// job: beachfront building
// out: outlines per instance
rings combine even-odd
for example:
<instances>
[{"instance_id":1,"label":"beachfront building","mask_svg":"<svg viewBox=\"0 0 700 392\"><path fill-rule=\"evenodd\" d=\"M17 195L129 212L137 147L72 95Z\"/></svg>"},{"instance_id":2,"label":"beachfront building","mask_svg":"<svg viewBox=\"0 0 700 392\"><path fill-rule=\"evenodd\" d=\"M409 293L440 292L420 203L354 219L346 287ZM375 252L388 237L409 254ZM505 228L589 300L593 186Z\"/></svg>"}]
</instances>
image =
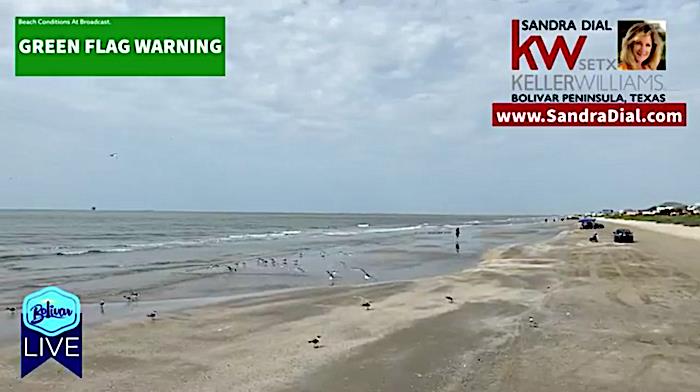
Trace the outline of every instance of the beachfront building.
<instances>
[{"instance_id":1,"label":"beachfront building","mask_svg":"<svg viewBox=\"0 0 700 392\"><path fill-rule=\"evenodd\" d=\"M628 216L636 216L641 214L642 213L638 210L634 209L622 209L624 210L620 210L619 214L621 215Z\"/></svg>"},{"instance_id":2,"label":"beachfront building","mask_svg":"<svg viewBox=\"0 0 700 392\"><path fill-rule=\"evenodd\" d=\"M695 203L687 207L687 209L688 213L693 214L700 215L700 203Z\"/></svg>"},{"instance_id":3,"label":"beachfront building","mask_svg":"<svg viewBox=\"0 0 700 392\"><path fill-rule=\"evenodd\" d=\"M686 204L677 202L664 202L656 207L656 215L674 215L681 214L685 212L688 206Z\"/></svg>"}]
</instances>

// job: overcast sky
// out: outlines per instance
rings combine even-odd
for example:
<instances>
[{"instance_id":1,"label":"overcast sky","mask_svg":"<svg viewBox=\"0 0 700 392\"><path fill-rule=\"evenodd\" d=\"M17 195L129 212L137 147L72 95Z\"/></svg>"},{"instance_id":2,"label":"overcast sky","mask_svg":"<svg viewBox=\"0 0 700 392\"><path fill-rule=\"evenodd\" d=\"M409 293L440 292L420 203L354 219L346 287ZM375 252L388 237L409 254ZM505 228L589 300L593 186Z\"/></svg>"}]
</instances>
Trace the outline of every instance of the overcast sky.
<instances>
[{"instance_id":1,"label":"overcast sky","mask_svg":"<svg viewBox=\"0 0 700 392\"><path fill-rule=\"evenodd\" d=\"M605 208L644 207L666 200L700 202L700 136L698 128L700 79L697 72L700 2L572 1L568 6L559 1L377 1L297 1L118 1L23 1L2 1L0 15L0 208L142 209L256 211L492 213L563 213ZM491 128L490 103L510 99L510 19L544 18L665 19L668 24L666 91L670 100L688 102L688 128L604 129L582 128ZM227 23L227 76L223 78L23 78L14 76L13 17L19 15L224 15ZM614 34L594 36L614 40ZM108 158L115 151L119 159Z\"/></svg>"}]
</instances>

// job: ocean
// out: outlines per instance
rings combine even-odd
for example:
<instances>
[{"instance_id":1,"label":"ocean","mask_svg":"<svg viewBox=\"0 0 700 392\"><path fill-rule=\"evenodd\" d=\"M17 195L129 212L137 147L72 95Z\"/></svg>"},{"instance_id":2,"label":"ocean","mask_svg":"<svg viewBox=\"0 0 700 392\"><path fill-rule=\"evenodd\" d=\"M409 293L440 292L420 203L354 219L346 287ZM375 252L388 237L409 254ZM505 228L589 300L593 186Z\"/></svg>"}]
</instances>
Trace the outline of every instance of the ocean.
<instances>
[{"instance_id":1,"label":"ocean","mask_svg":"<svg viewBox=\"0 0 700 392\"><path fill-rule=\"evenodd\" d=\"M132 291L140 291L141 297L155 300L212 297L288 288L403 280L454 272L476 264L484 249L508 243L529 241L556 235L557 225L545 225L541 216L475 216L372 214L313 214L188 212L46 211L0 210L0 305L17 305L26 293L48 285L57 285L75 293L88 302L117 302ZM454 231L458 226L462 231L457 242ZM365 269L373 278L367 279L359 268Z\"/></svg>"}]
</instances>

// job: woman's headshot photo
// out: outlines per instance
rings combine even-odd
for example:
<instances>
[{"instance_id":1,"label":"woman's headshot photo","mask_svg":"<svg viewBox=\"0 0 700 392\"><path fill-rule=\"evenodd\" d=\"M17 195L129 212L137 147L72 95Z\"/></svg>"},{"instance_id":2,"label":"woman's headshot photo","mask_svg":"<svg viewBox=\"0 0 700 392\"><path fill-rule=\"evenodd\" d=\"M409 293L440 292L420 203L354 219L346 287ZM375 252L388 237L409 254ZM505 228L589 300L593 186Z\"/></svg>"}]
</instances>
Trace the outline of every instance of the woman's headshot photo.
<instances>
[{"instance_id":1,"label":"woman's headshot photo","mask_svg":"<svg viewBox=\"0 0 700 392\"><path fill-rule=\"evenodd\" d=\"M665 29L665 21L628 21L618 21L618 48L619 58L618 69L631 71L642 70L666 70L665 49L666 34Z\"/></svg>"}]
</instances>

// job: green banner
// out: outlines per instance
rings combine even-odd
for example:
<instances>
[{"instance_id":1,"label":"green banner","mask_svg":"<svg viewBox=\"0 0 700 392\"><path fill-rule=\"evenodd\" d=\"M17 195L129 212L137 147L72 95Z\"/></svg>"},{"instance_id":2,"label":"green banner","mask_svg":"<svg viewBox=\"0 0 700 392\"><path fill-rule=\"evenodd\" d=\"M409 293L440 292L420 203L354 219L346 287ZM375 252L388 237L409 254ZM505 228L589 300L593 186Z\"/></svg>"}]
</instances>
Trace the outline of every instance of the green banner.
<instances>
[{"instance_id":1,"label":"green banner","mask_svg":"<svg viewBox=\"0 0 700 392\"><path fill-rule=\"evenodd\" d=\"M15 17L15 76L225 76L225 17Z\"/></svg>"}]
</instances>

